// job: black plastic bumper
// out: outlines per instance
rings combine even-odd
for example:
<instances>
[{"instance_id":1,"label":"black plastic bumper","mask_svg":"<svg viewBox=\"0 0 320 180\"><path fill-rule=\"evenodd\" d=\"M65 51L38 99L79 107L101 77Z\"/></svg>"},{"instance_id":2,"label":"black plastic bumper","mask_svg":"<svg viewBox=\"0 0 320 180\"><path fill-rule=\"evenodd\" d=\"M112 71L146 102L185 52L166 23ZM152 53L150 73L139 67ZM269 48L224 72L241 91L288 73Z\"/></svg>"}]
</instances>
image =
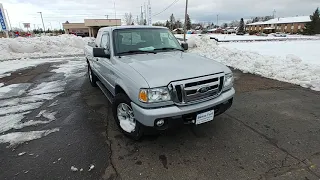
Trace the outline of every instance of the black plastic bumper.
<instances>
[{"instance_id":1,"label":"black plastic bumper","mask_svg":"<svg viewBox=\"0 0 320 180\"><path fill-rule=\"evenodd\" d=\"M185 124L194 124L197 114L208 111L214 109L214 115L215 117L223 113L232 106L233 100L233 98L232 98L222 103L217 105L210 108L195 112L179 116L163 118L160 118L165 120L165 124L163 126L159 127L156 125L156 123L158 119L155 121L154 128L158 130L164 130L178 127Z\"/></svg>"}]
</instances>

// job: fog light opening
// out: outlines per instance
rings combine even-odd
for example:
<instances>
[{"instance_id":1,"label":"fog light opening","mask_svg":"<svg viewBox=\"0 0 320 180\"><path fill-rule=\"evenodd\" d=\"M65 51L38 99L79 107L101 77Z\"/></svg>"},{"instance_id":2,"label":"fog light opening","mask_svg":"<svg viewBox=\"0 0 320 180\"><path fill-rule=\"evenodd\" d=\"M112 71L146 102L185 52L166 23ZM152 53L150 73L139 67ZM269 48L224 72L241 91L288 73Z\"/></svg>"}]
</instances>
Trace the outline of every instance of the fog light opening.
<instances>
[{"instance_id":1,"label":"fog light opening","mask_svg":"<svg viewBox=\"0 0 320 180\"><path fill-rule=\"evenodd\" d=\"M156 125L159 127L163 126L165 124L165 120L163 119L159 119L158 121L157 119Z\"/></svg>"}]
</instances>

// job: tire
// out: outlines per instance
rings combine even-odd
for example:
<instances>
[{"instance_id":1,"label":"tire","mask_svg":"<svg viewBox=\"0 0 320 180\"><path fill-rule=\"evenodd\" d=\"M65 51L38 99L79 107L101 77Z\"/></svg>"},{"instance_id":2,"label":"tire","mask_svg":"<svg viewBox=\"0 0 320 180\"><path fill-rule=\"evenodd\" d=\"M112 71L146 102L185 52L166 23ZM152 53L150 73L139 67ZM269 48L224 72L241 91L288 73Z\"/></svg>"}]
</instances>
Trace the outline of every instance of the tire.
<instances>
[{"instance_id":1,"label":"tire","mask_svg":"<svg viewBox=\"0 0 320 180\"><path fill-rule=\"evenodd\" d=\"M134 140L140 140L143 135L143 125L138 121L134 119L134 117L131 105L131 101L129 97L125 94L124 93L120 93L115 96L112 106L112 109L114 118L117 125L120 129L123 134L130 138ZM129 132L127 128L126 130L121 126L123 126L118 117L118 107L122 107L120 106L125 104L129 107L130 107L135 124L134 128L131 126L129 126L135 130ZM122 119L121 121L123 121Z\"/></svg>"},{"instance_id":2,"label":"tire","mask_svg":"<svg viewBox=\"0 0 320 180\"><path fill-rule=\"evenodd\" d=\"M89 81L92 87L97 87L97 84L96 83L98 79L92 70L90 66L90 64L88 64L88 75Z\"/></svg>"}]
</instances>

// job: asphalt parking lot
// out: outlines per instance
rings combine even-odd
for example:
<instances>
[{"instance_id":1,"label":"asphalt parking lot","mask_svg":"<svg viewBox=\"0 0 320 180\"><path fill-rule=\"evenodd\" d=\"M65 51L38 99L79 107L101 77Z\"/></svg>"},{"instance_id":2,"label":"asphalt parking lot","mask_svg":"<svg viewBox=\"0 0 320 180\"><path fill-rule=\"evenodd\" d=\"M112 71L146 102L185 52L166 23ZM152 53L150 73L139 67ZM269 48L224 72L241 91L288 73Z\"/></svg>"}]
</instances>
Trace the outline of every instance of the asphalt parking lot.
<instances>
[{"instance_id":1,"label":"asphalt parking lot","mask_svg":"<svg viewBox=\"0 0 320 180\"><path fill-rule=\"evenodd\" d=\"M57 112L55 121L48 124L32 127L35 130L59 127L59 131L42 138L10 148L7 144L0 144L0 179L278 179L320 179L320 93L294 85L239 72L234 70L236 94L233 106L224 114L217 117L211 122L197 126L188 125L175 130L164 132L159 135L148 135L138 142L129 139L122 135L115 124L111 112L110 104L99 89L91 87L84 68L78 71L84 75L65 80L66 87L59 96L47 101L39 108L33 110L26 118L31 119L38 114L41 109L45 109ZM7 77L0 79L6 85L21 83L29 83L33 85L43 82L57 81L66 78L63 74L50 72L54 64L51 63L16 72ZM76 172L70 171L71 165L85 170ZM94 169L88 171L90 164L94 164ZM59 102L56 106L48 107L54 102ZM26 152L26 155L18 156L19 152Z\"/></svg>"}]
</instances>

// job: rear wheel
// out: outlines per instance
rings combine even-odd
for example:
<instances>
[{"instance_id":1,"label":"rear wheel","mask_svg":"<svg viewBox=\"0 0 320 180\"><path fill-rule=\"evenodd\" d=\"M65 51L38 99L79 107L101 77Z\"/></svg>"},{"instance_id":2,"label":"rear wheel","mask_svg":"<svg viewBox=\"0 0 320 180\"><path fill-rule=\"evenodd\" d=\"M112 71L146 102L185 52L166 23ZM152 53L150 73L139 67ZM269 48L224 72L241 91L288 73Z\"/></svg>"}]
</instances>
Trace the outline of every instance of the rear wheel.
<instances>
[{"instance_id":1,"label":"rear wheel","mask_svg":"<svg viewBox=\"0 0 320 180\"><path fill-rule=\"evenodd\" d=\"M96 76L93 72L90 66L90 64L88 64L88 75L90 83L93 87L97 87L96 81L98 80Z\"/></svg>"},{"instance_id":2,"label":"rear wheel","mask_svg":"<svg viewBox=\"0 0 320 180\"><path fill-rule=\"evenodd\" d=\"M123 93L120 93L115 96L114 101L112 106L113 110L113 115L116 122L122 133L129 137L130 138L135 140L139 140L142 137L143 133L143 125L134 118L134 114L131 105L131 101L127 95Z\"/></svg>"}]
</instances>

